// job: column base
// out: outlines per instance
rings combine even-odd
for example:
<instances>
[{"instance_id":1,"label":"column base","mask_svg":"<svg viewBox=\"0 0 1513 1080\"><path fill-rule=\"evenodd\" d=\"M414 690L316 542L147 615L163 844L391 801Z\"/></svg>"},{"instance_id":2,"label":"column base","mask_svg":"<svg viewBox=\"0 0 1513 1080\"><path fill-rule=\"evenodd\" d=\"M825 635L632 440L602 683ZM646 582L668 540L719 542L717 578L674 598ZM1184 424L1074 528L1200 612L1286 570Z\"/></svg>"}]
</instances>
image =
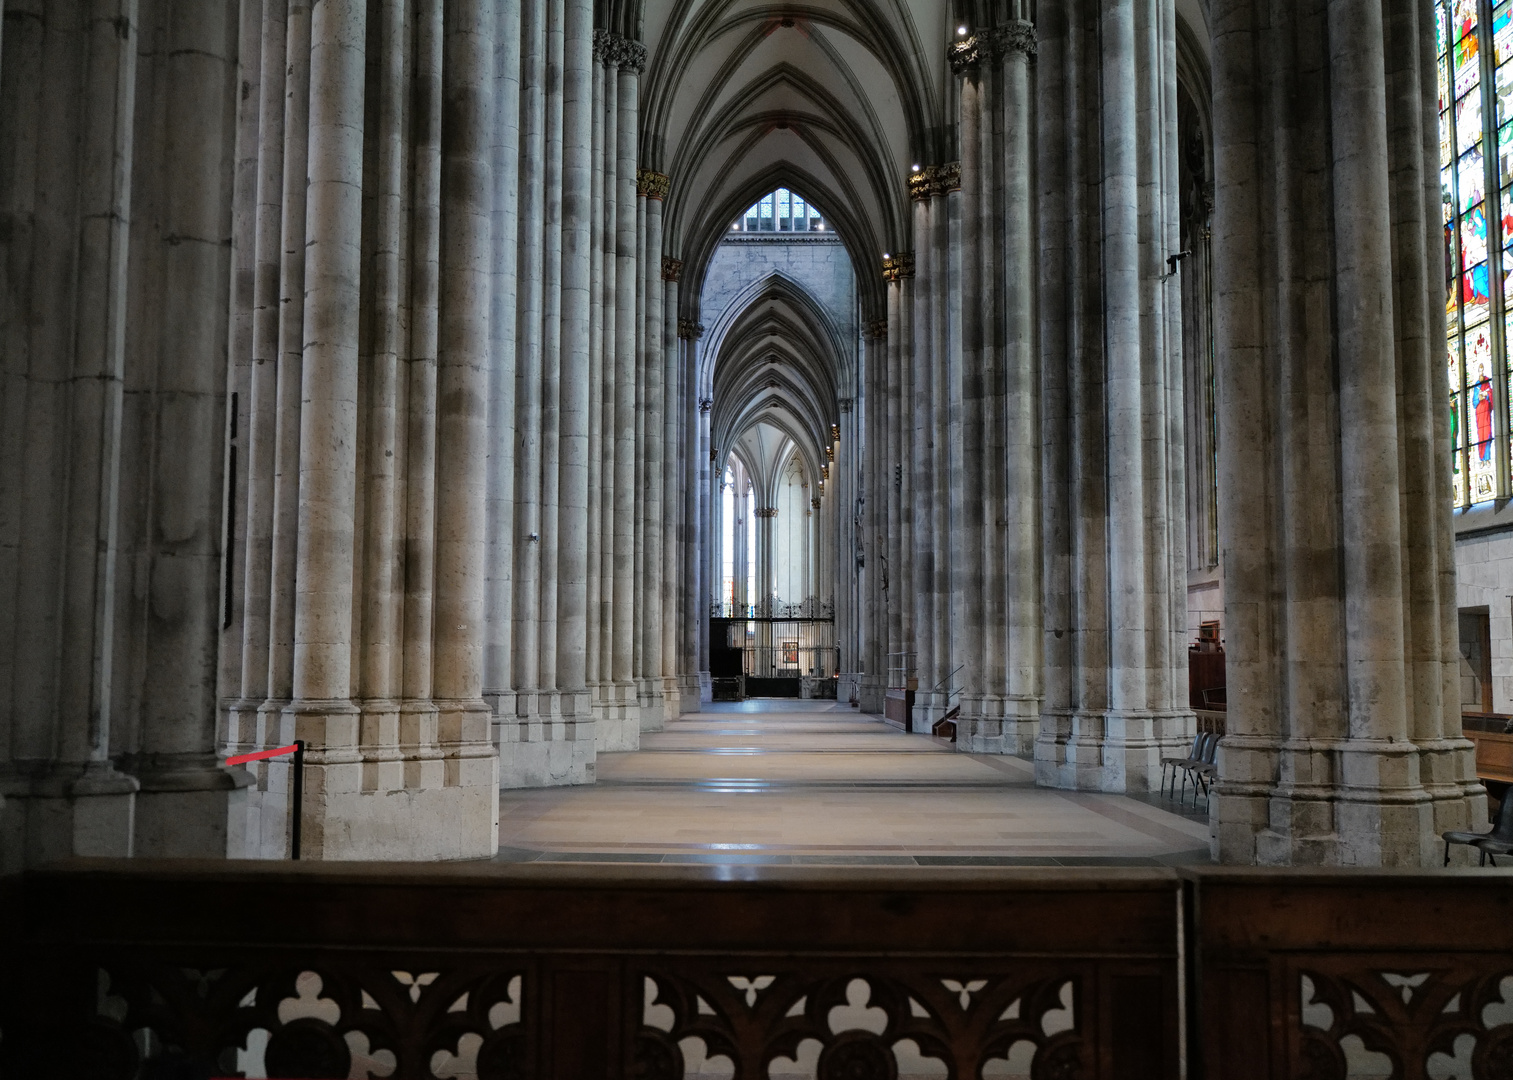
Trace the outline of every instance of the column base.
<instances>
[{"instance_id":1,"label":"column base","mask_svg":"<svg viewBox=\"0 0 1513 1080\"><path fill-rule=\"evenodd\" d=\"M482 698L474 700L367 702L361 712L353 703L338 701L294 701L283 711L293 719L296 736L306 740L301 858L313 860L407 860L426 861L493 858L498 846L498 755L490 739L491 713Z\"/></svg>"},{"instance_id":2,"label":"column base","mask_svg":"<svg viewBox=\"0 0 1513 1080\"><path fill-rule=\"evenodd\" d=\"M242 768L225 768L219 758L206 755L161 755L126 763L126 768L141 784L135 800L134 854L138 857L181 858L253 858L258 854L257 818L251 813L256 780L252 773Z\"/></svg>"},{"instance_id":3,"label":"column base","mask_svg":"<svg viewBox=\"0 0 1513 1080\"><path fill-rule=\"evenodd\" d=\"M663 693L663 684L660 676L636 679L636 691L639 708L638 728L641 733L662 731L665 725L665 699Z\"/></svg>"},{"instance_id":4,"label":"column base","mask_svg":"<svg viewBox=\"0 0 1513 1080\"><path fill-rule=\"evenodd\" d=\"M863 674L859 688L859 701L860 709L863 713L876 714L882 714L885 709L885 697L886 689L880 681L875 681Z\"/></svg>"},{"instance_id":5,"label":"column base","mask_svg":"<svg viewBox=\"0 0 1513 1080\"><path fill-rule=\"evenodd\" d=\"M641 732L640 707L634 682L606 682L599 685L594 703L596 725L595 744L597 752L621 752L639 749ZM576 780L567 782L579 783L592 781Z\"/></svg>"},{"instance_id":6,"label":"column base","mask_svg":"<svg viewBox=\"0 0 1513 1080\"><path fill-rule=\"evenodd\" d=\"M699 671L698 676L698 702L703 703L713 702L713 689L712 676L709 671Z\"/></svg>"},{"instance_id":7,"label":"column base","mask_svg":"<svg viewBox=\"0 0 1513 1080\"><path fill-rule=\"evenodd\" d=\"M1420 748L1410 743L1382 740L1294 740L1278 743L1256 738L1226 739L1220 743L1220 773L1227 778L1216 790L1213 847L1216 860L1230 864L1389 867L1430 867L1442 864L1444 848L1438 833L1451 828L1485 828L1486 815L1485 793L1478 784L1448 783L1443 775L1431 786L1421 782L1424 771L1464 770L1464 749L1451 740ZM1467 848L1451 850L1453 864L1474 865L1475 855ZM1275 762L1275 772L1257 775L1268 757Z\"/></svg>"},{"instance_id":8,"label":"column base","mask_svg":"<svg viewBox=\"0 0 1513 1080\"><path fill-rule=\"evenodd\" d=\"M661 681L663 705L664 726L666 720L675 718L681 715L682 709L681 699L682 695L681 679L676 676L663 676Z\"/></svg>"},{"instance_id":9,"label":"column base","mask_svg":"<svg viewBox=\"0 0 1513 1080\"><path fill-rule=\"evenodd\" d=\"M1168 713L1055 711L1043 713L1034 749L1037 785L1070 790L1139 793L1161 789L1161 758L1188 751L1196 734L1196 717L1190 710Z\"/></svg>"},{"instance_id":10,"label":"column base","mask_svg":"<svg viewBox=\"0 0 1513 1080\"><path fill-rule=\"evenodd\" d=\"M597 715L587 690L576 693L560 693L553 691L521 690L517 692L517 716L505 718L499 728L499 787L504 788L541 787L593 783L596 774L597 730L606 718ZM615 684L603 684L607 691Z\"/></svg>"},{"instance_id":11,"label":"column base","mask_svg":"<svg viewBox=\"0 0 1513 1080\"><path fill-rule=\"evenodd\" d=\"M38 863L75 856L128 858L134 854L136 799L140 785L136 778L118 771L111 762L94 762L83 765L57 765L30 775L14 773L0 779L0 794L4 799L0 813L0 873L15 873Z\"/></svg>"},{"instance_id":12,"label":"column base","mask_svg":"<svg viewBox=\"0 0 1513 1080\"><path fill-rule=\"evenodd\" d=\"M1034 755L1041 722L1041 699L1019 699L997 696L980 696L963 700L961 715L957 719L957 748L960 752L1003 754L1030 757ZM921 727L916 721L915 730L929 732L929 725ZM916 714L920 710L916 702Z\"/></svg>"},{"instance_id":13,"label":"column base","mask_svg":"<svg viewBox=\"0 0 1513 1080\"><path fill-rule=\"evenodd\" d=\"M851 673L840 673L837 680L837 695L839 703L848 704L856 704L860 702L862 674L853 672Z\"/></svg>"}]
</instances>

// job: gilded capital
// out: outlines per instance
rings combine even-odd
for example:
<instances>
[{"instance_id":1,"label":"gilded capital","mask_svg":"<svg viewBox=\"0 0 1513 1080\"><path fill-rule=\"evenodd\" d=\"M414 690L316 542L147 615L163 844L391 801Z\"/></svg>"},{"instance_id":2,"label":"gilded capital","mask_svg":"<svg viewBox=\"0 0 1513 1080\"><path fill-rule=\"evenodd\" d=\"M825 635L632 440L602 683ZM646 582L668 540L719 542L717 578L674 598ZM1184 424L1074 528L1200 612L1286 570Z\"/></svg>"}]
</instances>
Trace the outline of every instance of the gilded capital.
<instances>
[{"instance_id":1,"label":"gilded capital","mask_svg":"<svg viewBox=\"0 0 1513 1080\"><path fill-rule=\"evenodd\" d=\"M651 170L638 170L637 177L637 195L664 202L670 190L670 179L668 175Z\"/></svg>"},{"instance_id":2,"label":"gilded capital","mask_svg":"<svg viewBox=\"0 0 1513 1080\"><path fill-rule=\"evenodd\" d=\"M888 257L883 260L883 276L885 280L892 282L914 277L915 273L914 256L913 252L903 252Z\"/></svg>"}]
</instances>

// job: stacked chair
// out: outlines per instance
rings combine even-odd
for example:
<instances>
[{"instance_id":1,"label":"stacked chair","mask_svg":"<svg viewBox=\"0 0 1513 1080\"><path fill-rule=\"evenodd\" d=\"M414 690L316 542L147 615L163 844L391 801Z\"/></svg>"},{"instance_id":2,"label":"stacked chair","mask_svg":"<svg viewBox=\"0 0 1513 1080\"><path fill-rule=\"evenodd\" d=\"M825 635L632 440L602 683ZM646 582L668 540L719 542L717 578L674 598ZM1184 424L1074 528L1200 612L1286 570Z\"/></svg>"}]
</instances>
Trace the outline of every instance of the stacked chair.
<instances>
[{"instance_id":1,"label":"stacked chair","mask_svg":"<svg viewBox=\"0 0 1513 1080\"><path fill-rule=\"evenodd\" d=\"M1200 786L1206 799L1217 774L1216 765L1216 753L1221 736L1216 733L1204 732L1198 734L1186 757L1169 756L1162 759L1163 794L1167 789L1167 776L1170 769L1172 789L1175 794L1178 775L1182 778L1181 800L1185 801L1188 781L1192 781L1195 805Z\"/></svg>"}]
</instances>

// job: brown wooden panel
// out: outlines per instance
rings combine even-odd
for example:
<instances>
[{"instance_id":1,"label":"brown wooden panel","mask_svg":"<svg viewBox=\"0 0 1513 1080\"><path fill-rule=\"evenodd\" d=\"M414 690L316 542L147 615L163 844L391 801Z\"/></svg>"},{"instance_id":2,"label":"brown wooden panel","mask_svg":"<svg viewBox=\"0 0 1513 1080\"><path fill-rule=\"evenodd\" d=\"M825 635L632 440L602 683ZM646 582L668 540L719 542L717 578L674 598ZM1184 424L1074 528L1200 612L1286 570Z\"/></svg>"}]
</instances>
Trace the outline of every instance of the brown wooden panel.
<instances>
[{"instance_id":1,"label":"brown wooden panel","mask_svg":"<svg viewBox=\"0 0 1513 1080\"><path fill-rule=\"evenodd\" d=\"M1495 732L1477 730L1467 727L1463 734L1476 745L1476 772L1480 779L1513 783L1513 735Z\"/></svg>"}]
</instances>

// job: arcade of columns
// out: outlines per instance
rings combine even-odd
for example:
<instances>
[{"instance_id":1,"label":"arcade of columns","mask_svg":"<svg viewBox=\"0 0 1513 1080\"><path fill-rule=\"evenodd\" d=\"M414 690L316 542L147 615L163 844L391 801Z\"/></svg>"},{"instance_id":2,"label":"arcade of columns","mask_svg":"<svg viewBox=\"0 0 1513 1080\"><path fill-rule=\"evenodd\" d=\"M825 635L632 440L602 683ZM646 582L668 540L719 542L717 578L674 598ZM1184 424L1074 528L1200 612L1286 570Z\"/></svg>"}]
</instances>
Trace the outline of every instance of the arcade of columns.
<instances>
[{"instance_id":1,"label":"arcade of columns","mask_svg":"<svg viewBox=\"0 0 1513 1080\"><path fill-rule=\"evenodd\" d=\"M287 851L289 766L280 759L227 771L223 755L306 740L305 855L317 858L470 858L495 853L499 786L591 781L596 750L624 749L699 698L711 570L709 404L695 400L697 332L661 232L669 178L642 167L637 143L642 45L595 25L592 0L267 0L234 6L195 0L102 0L70 23L52 2L10 3L3 46L4 406L0 419L0 579L17 617L1 620L0 835L6 867L69 854L282 856ZM842 408L836 476L837 616L861 644L853 664L864 709L880 709L889 653L914 652L923 724L959 701L961 749L1031 754L1043 785L1144 791L1193 732L1185 695L1183 387L1176 194L1175 13L1157 0L1067 1L1007 12L950 44L957 96L952 147L909 177L914 248L886 256L887 310L868 312L862 384ZM1435 391L1441 330L1431 16L1412 0L1334 0L1324 8L1213 0L1215 334L1230 712L1214 812L1216 856L1228 862L1431 863L1437 832L1486 816L1456 706L1447 438Z\"/></svg>"}]
</instances>

